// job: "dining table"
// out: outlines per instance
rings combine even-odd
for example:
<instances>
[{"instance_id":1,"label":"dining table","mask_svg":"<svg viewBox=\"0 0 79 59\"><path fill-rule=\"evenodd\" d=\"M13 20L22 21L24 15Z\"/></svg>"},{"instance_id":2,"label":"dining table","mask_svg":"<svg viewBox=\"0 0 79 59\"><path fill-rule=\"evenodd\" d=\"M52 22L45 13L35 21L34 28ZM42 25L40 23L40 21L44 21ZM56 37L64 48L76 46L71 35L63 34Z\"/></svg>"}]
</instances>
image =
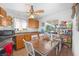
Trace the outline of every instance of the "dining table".
<instances>
[{"instance_id":1,"label":"dining table","mask_svg":"<svg viewBox=\"0 0 79 59\"><path fill-rule=\"evenodd\" d=\"M54 41L49 40L37 39L33 40L31 42L33 45L35 52L36 52L43 56L47 56L53 49L57 49L55 50L56 52L56 56L57 54L57 53L59 50L58 49L60 42L57 40L52 40Z\"/></svg>"}]
</instances>

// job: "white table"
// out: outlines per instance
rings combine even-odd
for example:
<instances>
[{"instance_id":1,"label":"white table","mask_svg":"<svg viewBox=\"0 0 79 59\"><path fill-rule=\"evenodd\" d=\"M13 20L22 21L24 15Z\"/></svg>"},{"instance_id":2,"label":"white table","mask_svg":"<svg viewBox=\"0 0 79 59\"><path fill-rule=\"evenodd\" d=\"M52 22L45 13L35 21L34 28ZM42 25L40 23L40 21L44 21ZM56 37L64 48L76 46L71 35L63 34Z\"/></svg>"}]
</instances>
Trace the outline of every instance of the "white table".
<instances>
[{"instance_id":1,"label":"white table","mask_svg":"<svg viewBox=\"0 0 79 59\"><path fill-rule=\"evenodd\" d=\"M54 50L52 49L56 48L56 56L57 54L59 43L59 41L51 41L39 40L33 40L35 41L31 41L36 52L40 54L41 55L45 56L49 54L51 50Z\"/></svg>"}]
</instances>

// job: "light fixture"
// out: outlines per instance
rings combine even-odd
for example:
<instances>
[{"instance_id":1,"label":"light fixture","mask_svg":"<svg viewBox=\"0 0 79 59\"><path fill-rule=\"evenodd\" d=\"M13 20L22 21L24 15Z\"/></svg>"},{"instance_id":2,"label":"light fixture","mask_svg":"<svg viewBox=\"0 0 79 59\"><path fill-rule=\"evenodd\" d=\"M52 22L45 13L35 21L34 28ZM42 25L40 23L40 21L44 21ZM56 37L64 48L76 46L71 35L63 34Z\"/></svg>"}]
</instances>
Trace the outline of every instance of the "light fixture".
<instances>
[{"instance_id":1,"label":"light fixture","mask_svg":"<svg viewBox=\"0 0 79 59\"><path fill-rule=\"evenodd\" d=\"M34 19L36 17L34 15L30 15L30 17L28 17Z\"/></svg>"},{"instance_id":2,"label":"light fixture","mask_svg":"<svg viewBox=\"0 0 79 59\"><path fill-rule=\"evenodd\" d=\"M0 14L0 17L3 18L4 16Z\"/></svg>"},{"instance_id":3,"label":"light fixture","mask_svg":"<svg viewBox=\"0 0 79 59\"><path fill-rule=\"evenodd\" d=\"M33 5L28 5L29 11L25 12L29 15L29 18L33 18L33 19L38 16L45 11L43 10L36 10L35 8L35 11Z\"/></svg>"}]
</instances>

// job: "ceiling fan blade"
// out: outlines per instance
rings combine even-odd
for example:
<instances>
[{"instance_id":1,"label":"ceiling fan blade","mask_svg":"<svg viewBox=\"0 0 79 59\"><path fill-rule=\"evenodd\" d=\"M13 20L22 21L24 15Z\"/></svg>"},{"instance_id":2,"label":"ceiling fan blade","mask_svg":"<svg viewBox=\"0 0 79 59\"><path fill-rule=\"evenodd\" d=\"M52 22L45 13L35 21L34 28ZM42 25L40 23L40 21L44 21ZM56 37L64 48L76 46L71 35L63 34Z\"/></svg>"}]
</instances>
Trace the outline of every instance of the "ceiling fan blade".
<instances>
[{"instance_id":1,"label":"ceiling fan blade","mask_svg":"<svg viewBox=\"0 0 79 59\"><path fill-rule=\"evenodd\" d=\"M45 11L43 10L38 10L33 13L43 13Z\"/></svg>"},{"instance_id":2,"label":"ceiling fan blade","mask_svg":"<svg viewBox=\"0 0 79 59\"><path fill-rule=\"evenodd\" d=\"M32 15L34 12L33 5L30 6L30 11L29 11Z\"/></svg>"}]
</instances>

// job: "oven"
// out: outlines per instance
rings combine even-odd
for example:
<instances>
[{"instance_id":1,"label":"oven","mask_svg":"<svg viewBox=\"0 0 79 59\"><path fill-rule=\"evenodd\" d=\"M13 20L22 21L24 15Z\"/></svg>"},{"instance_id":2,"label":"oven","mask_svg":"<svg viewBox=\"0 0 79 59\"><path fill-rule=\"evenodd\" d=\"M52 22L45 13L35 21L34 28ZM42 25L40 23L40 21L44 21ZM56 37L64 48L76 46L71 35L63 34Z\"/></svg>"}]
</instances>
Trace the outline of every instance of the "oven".
<instances>
[{"instance_id":1,"label":"oven","mask_svg":"<svg viewBox=\"0 0 79 59\"><path fill-rule=\"evenodd\" d=\"M0 30L0 55L10 55L10 54L5 54L7 50L8 51L8 48L9 50L13 48L13 38L15 33L14 30ZM9 47L11 43L11 47ZM5 49L6 48L6 50ZM11 48L9 49L9 48ZM5 51L5 53L4 52ZM9 48L8 47L9 47ZM10 52L10 51L9 51Z\"/></svg>"}]
</instances>

